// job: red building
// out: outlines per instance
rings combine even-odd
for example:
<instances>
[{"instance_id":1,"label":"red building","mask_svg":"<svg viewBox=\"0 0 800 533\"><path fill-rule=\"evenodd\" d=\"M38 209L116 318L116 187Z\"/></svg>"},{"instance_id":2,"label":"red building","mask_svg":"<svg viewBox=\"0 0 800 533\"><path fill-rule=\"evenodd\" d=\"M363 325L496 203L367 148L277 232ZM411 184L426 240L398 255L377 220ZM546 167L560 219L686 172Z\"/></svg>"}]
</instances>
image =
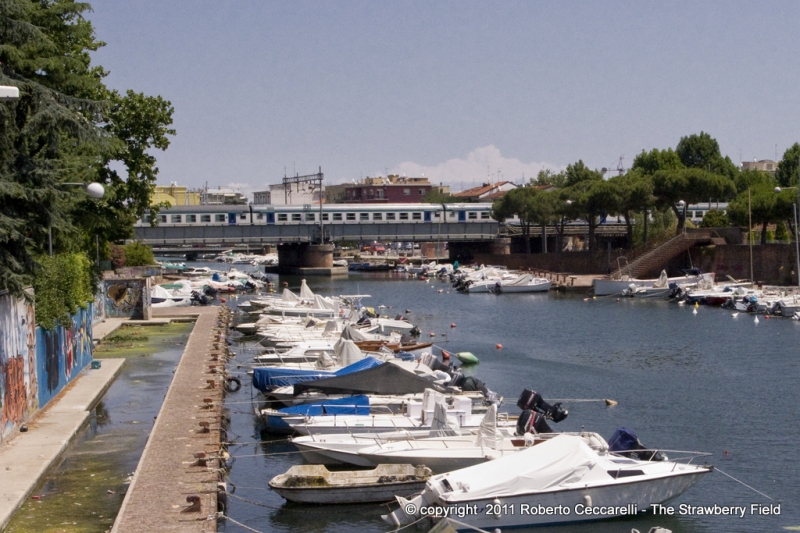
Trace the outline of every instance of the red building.
<instances>
[{"instance_id":1,"label":"red building","mask_svg":"<svg viewBox=\"0 0 800 533\"><path fill-rule=\"evenodd\" d=\"M431 191L433 187L427 178L409 178L392 175L387 177L367 178L361 183L345 185L344 203L418 203Z\"/></svg>"}]
</instances>

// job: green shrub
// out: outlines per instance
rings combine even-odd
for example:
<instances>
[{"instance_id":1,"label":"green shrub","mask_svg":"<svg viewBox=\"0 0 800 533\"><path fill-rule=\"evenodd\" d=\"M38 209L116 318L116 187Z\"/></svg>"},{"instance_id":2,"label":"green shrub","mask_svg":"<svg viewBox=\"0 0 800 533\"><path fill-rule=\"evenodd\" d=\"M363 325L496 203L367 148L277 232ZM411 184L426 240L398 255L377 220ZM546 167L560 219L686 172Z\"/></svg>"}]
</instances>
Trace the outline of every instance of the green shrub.
<instances>
[{"instance_id":1,"label":"green shrub","mask_svg":"<svg viewBox=\"0 0 800 533\"><path fill-rule=\"evenodd\" d=\"M133 267L134 266L140 266L153 265L157 264L151 247L141 242L134 242L124 246L125 266Z\"/></svg>"},{"instance_id":2,"label":"green shrub","mask_svg":"<svg viewBox=\"0 0 800 533\"><path fill-rule=\"evenodd\" d=\"M119 245L112 245L110 248L110 260L112 265L114 269L122 268L126 263L126 256L124 247Z\"/></svg>"},{"instance_id":3,"label":"green shrub","mask_svg":"<svg viewBox=\"0 0 800 533\"><path fill-rule=\"evenodd\" d=\"M91 280L91 262L84 253L69 253L40 257L38 260L40 267L34 279L36 324L47 330L52 330L57 324L68 325L71 316L78 312L79 308L86 309L88 305L93 299L93 286Z\"/></svg>"}]
</instances>

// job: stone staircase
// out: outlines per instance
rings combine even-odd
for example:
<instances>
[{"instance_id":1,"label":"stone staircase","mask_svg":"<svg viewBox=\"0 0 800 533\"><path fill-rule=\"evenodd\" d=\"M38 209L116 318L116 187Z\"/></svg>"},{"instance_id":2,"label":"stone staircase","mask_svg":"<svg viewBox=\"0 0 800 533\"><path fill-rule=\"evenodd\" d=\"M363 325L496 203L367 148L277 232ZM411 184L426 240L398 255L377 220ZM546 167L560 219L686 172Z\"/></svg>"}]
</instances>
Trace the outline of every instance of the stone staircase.
<instances>
[{"instance_id":1,"label":"stone staircase","mask_svg":"<svg viewBox=\"0 0 800 533\"><path fill-rule=\"evenodd\" d=\"M726 244L725 239L718 236L712 230L707 231L698 231L680 234L628 264L614 271L609 275L613 279L620 279L624 274L632 278L636 278L661 267L674 257L696 245L705 244L713 244L717 245Z\"/></svg>"}]
</instances>

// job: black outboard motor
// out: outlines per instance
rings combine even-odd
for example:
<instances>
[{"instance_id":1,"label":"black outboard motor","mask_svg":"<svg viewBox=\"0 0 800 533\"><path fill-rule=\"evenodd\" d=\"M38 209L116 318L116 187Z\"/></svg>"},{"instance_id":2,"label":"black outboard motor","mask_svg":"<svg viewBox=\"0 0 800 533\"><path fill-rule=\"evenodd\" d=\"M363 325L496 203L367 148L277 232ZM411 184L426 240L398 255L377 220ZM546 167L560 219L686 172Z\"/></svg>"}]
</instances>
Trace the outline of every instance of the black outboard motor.
<instances>
[{"instance_id":1,"label":"black outboard motor","mask_svg":"<svg viewBox=\"0 0 800 533\"><path fill-rule=\"evenodd\" d=\"M515 435L522 436L526 433L552 433L552 430L547 423L544 415L538 412L525 408L519 416L516 426Z\"/></svg>"},{"instance_id":2,"label":"black outboard motor","mask_svg":"<svg viewBox=\"0 0 800 533\"><path fill-rule=\"evenodd\" d=\"M204 294L197 291L192 291L190 300L191 300L192 305L198 304L201 305L208 305L210 302L209 298Z\"/></svg>"},{"instance_id":3,"label":"black outboard motor","mask_svg":"<svg viewBox=\"0 0 800 533\"><path fill-rule=\"evenodd\" d=\"M421 331L419 327L418 326L414 326L410 331L409 334L413 337L418 337L421 335Z\"/></svg>"},{"instance_id":4,"label":"black outboard motor","mask_svg":"<svg viewBox=\"0 0 800 533\"><path fill-rule=\"evenodd\" d=\"M215 288L210 286L206 286L203 290L204 294L213 299L217 296L218 292L219 291Z\"/></svg>"},{"instance_id":5,"label":"black outboard motor","mask_svg":"<svg viewBox=\"0 0 800 533\"><path fill-rule=\"evenodd\" d=\"M542 397L536 392L525 388L518 399L517 406L522 410L533 410L544 415L547 418L552 420L557 423L567 418L569 412L562 408L560 402L551 405L544 401Z\"/></svg>"},{"instance_id":6,"label":"black outboard motor","mask_svg":"<svg viewBox=\"0 0 800 533\"><path fill-rule=\"evenodd\" d=\"M609 445L609 451L627 457L643 461L663 461L667 460L667 456L655 450L649 450L644 446L633 432L624 428L618 428L608 441Z\"/></svg>"}]
</instances>

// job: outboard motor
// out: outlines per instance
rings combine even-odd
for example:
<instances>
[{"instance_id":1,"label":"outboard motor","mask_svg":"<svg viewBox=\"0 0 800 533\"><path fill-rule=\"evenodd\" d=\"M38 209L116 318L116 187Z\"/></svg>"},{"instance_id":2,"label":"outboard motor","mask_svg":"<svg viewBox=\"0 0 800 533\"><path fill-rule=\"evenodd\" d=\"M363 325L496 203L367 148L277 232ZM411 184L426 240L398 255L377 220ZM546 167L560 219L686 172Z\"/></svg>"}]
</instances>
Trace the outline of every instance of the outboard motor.
<instances>
[{"instance_id":1,"label":"outboard motor","mask_svg":"<svg viewBox=\"0 0 800 533\"><path fill-rule=\"evenodd\" d=\"M609 445L609 452L613 452L619 455L643 461L665 461L668 459L666 455L661 453L656 450L649 450L643 445L635 434L625 428L618 428L608 441Z\"/></svg>"},{"instance_id":2,"label":"outboard motor","mask_svg":"<svg viewBox=\"0 0 800 533\"><path fill-rule=\"evenodd\" d=\"M215 288L210 286L206 286L203 290L204 294L211 298L215 298L218 294L218 290Z\"/></svg>"},{"instance_id":3,"label":"outboard motor","mask_svg":"<svg viewBox=\"0 0 800 533\"><path fill-rule=\"evenodd\" d=\"M410 331L409 334L413 337L418 337L421 335L421 331L419 327L418 326L414 326Z\"/></svg>"},{"instance_id":4,"label":"outboard motor","mask_svg":"<svg viewBox=\"0 0 800 533\"><path fill-rule=\"evenodd\" d=\"M568 410L563 409L560 402L551 405L544 401L542 397L536 392L528 389L524 389L517 402L517 406L522 410L533 410L541 414L557 423L567 418L568 414Z\"/></svg>"},{"instance_id":5,"label":"outboard motor","mask_svg":"<svg viewBox=\"0 0 800 533\"><path fill-rule=\"evenodd\" d=\"M522 436L526 433L552 433L552 430L547 423L544 415L535 411L526 408L519 416L516 426L515 435Z\"/></svg>"},{"instance_id":6,"label":"outboard motor","mask_svg":"<svg viewBox=\"0 0 800 533\"><path fill-rule=\"evenodd\" d=\"M197 291L192 291L190 300L193 306L196 303L200 305L207 305L211 302L206 295L201 293Z\"/></svg>"}]
</instances>

